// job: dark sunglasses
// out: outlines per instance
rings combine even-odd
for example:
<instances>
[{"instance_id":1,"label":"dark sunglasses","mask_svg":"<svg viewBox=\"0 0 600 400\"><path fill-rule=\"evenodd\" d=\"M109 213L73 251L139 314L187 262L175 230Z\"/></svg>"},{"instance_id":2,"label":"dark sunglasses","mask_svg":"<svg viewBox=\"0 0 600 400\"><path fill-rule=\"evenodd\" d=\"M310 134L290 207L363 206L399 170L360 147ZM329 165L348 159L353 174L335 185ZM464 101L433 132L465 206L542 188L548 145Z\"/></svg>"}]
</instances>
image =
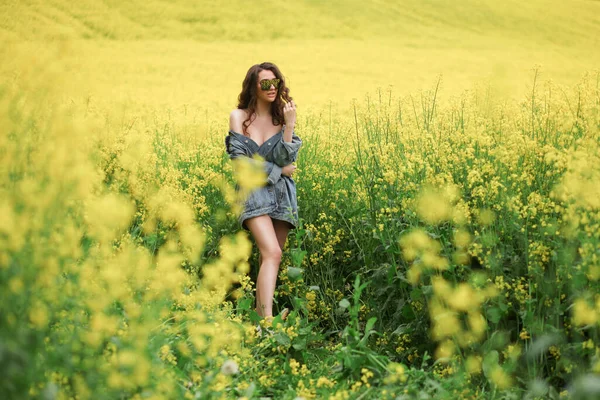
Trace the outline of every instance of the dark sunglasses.
<instances>
[{"instance_id":1,"label":"dark sunglasses","mask_svg":"<svg viewBox=\"0 0 600 400\"><path fill-rule=\"evenodd\" d=\"M260 83L261 90L266 91L270 89L271 85L274 85L276 89L278 89L281 81L281 79L277 78L275 78L270 80L266 79L261 80Z\"/></svg>"}]
</instances>

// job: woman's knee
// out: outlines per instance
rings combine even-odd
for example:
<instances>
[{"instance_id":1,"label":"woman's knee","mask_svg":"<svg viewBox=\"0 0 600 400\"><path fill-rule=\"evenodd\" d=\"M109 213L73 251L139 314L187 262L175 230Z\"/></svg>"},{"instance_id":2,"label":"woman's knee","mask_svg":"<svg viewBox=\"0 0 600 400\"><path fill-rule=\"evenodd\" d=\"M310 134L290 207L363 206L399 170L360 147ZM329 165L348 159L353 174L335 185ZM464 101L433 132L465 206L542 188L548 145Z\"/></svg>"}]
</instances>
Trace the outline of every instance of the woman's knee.
<instances>
[{"instance_id":1,"label":"woman's knee","mask_svg":"<svg viewBox=\"0 0 600 400\"><path fill-rule=\"evenodd\" d=\"M278 263L281 261L282 255L282 251L278 244L275 246L270 246L269 248L263 249L260 250L263 262L267 260L270 261L274 261Z\"/></svg>"}]
</instances>

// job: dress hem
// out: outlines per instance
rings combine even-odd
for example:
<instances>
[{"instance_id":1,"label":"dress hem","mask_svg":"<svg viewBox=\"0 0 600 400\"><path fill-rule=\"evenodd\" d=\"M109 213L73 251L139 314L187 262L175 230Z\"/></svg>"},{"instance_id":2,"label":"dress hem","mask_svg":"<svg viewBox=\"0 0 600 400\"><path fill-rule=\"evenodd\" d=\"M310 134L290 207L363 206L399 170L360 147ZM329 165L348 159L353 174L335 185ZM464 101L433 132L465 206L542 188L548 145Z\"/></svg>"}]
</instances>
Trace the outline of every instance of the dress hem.
<instances>
[{"instance_id":1,"label":"dress hem","mask_svg":"<svg viewBox=\"0 0 600 400\"><path fill-rule=\"evenodd\" d=\"M267 207L258 210L254 210L250 213L242 213L238 220L241 227L249 232L249 230L244 224L246 220L255 217L263 215L267 215L274 219L284 221L290 223L293 227L289 229L294 229L298 227L298 219L291 218L287 216L287 214L276 213L277 207L275 204L275 206Z\"/></svg>"}]
</instances>

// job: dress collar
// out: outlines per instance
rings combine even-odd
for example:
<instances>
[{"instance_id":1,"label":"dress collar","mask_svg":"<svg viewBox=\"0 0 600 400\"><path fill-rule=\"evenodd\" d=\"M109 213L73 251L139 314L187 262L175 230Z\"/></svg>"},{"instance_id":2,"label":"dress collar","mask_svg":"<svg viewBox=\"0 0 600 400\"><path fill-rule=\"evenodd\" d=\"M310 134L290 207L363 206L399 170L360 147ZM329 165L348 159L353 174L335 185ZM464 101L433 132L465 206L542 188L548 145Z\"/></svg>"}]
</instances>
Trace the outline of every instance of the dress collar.
<instances>
[{"instance_id":1,"label":"dress collar","mask_svg":"<svg viewBox=\"0 0 600 400\"><path fill-rule=\"evenodd\" d=\"M266 140L260 146L251 138L240 133L234 131L229 129L229 133L234 135L237 139L243 143L250 149L254 152L258 151L264 147L267 147L267 153L269 148L273 148L274 143L271 142L278 139L278 136L282 134L285 128L285 123L281 130Z\"/></svg>"}]
</instances>

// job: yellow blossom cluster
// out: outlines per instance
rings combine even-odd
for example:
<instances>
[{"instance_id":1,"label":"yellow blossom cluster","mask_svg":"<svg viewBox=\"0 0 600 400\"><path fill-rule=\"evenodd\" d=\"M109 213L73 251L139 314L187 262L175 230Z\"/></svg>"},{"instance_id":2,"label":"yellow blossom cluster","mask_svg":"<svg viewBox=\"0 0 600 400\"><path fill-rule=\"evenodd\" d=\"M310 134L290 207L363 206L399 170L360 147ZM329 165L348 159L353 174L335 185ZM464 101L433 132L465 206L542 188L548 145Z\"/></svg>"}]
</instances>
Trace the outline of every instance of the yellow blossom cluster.
<instances>
[{"instance_id":1,"label":"yellow blossom cluster","mask_svg":"<svg viewBox=\"0 0 600 400\"><path fill-rule=\"evenodd\" d=\"M572 319L573 323L577 326L592 326L597 324L600 320L600 295L595 295L595 304L591 305L586 299L582 298L575 300L572 311Z\"/></svg>"},{"instance_id":2,"label":"yellow blossom cluster","mask_svg":"<svg viewBox=\"0 0 600 400\"><path fill-rule=\"evenodd\" d=\"M428 269L439 270L444 270L448 268L448 260L444 257L440 255L441 247L439 242L430 237L427 232L421 229L416 229L411 232L401 237L399 241L401 247L403 251L403 256L406 261L419 261L413 263L407 274L407 279L414 285L418 283L423 272Z\"/></svg>"}]
</instances>

